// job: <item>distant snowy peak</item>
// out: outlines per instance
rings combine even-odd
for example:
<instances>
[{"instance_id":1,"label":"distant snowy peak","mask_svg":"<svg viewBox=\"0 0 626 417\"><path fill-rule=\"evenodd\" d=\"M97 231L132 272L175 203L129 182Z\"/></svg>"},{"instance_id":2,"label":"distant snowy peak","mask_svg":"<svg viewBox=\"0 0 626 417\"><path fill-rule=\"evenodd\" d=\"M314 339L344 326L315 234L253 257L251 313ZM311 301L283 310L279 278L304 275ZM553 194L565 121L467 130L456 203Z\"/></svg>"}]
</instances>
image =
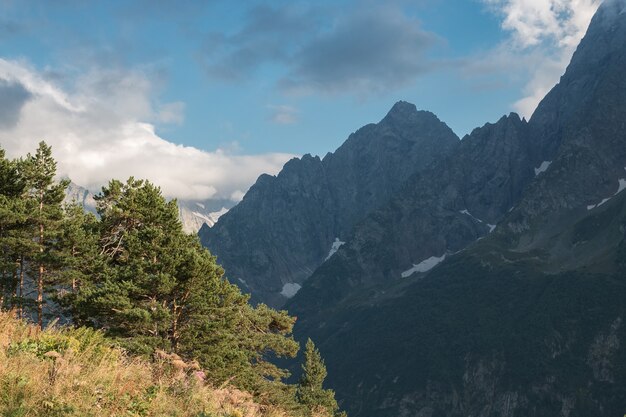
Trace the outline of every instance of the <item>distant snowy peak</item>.
<instances>
[{"instance_id":1,"label":"distant snowy peak","mask_svg":"<svg viewBox=\"0 0 626 417\"><path fill-rule=\"evenodd\" d=\"M89 190L74 183L71 181L65 192L65 197L64 202L69 204L70 203L76 203L80 205L87 211L96 214L96 202L93 194Z\"/></svg>"},{"instance_id":2,"label":"distant snowy peak","mask_svg":"<svg viewBox=\"0 0 626 417\"><path fill-rule=\"evenodd\" d=\"M188 233L197 233L205 223L208 227L213 227L220 217L229 211L229 208L223 207L216 211L209 211L210 207L206 203L194 202L191 204L187 202L179 202L179 214L184 230Z\"/></svg>"}]
</instances>

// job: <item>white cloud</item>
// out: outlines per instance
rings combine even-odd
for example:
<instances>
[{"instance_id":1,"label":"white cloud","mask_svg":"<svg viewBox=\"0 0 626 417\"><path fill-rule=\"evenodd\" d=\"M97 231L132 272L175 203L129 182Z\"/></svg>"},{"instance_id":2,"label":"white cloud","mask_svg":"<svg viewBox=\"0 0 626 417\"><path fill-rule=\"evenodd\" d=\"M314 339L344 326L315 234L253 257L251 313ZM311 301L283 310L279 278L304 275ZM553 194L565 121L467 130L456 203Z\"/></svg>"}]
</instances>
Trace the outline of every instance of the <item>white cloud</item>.
<instances>
[{"instance_id":1,"label":"white cloud","mask_svg":"<svg viewBox=\"0 0 626 417\"><path fill-rule=\"evenodd\" d=\"M124 179L130 176L146 178L162 187L165 196L189 199L205 199L213 197L236 198L252 184L260 173L275 174L292 155L286 154L242 155L220 149L210 152L172 143L158 136L150 120L172 123L182 121L183 103L171 103L154 110L151 99L152 86L146 76L140 72L109 70L92 70L79 77L71 89L59 87L25 63L0 59L0 80L20 84L33 95L22 107L17 123L10 128L0 130L0 144L12 157L21 156L34 151L39 141L44 140L52 146L61 175L66 175L79 184L95 190L112 178Z\"/></svg>"},{"instance_id":2,"label":"white cloud","mask_svg":"<svg viewBox=\"0 0 626 417\"><path fill-rule=\"evenodd\" d=\"M242 200L245 194L243 191L239 190L235 190L235 191L231 193L230 198L233 201L238 202Z\"/></svg>"},{"instance_id":3,"label":"white cloud","mask_svg":"<svg viewBox=\"0 0 626 417\"><path fill-rule=\"evenodd\" d=\"M591 19L602 0L482 0L503 16L502 28L513 32L516 41L522 46L526 47L536 45L546 41L554 42L559 46L572 48L576 46L586 30Z\"/></svg>"},{"instance_id":4,"label":"white cloud","mask_svg":"<svg viewBox=\"0 0 626 417\"><path fill-rule=\"evenodd\" d=\"M525 116L530 116L539 102L562 75L576 47L583 36L601 0L482 0L496 13L502 17L502 28L510 32L511 37L506 43L506 47L515 51L520 55L519 63L527 62L533 66L527 69L533 74L523 90L524 96L514 104L515 109ZM536 57L537 53L542 55L542 59L527 59L523 56L531 55Z\"/></svg>"}]
</instances>

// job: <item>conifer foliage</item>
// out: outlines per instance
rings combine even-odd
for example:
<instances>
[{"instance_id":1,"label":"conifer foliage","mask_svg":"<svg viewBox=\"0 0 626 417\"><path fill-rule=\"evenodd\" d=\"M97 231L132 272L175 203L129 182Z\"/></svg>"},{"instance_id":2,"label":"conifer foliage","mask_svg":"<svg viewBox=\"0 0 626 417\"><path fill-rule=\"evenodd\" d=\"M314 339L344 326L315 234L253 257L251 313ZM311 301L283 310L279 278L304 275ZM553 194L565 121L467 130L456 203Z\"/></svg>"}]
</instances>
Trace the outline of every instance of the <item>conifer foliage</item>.
<instances>
[{"instance_id":1,"label":"conifer foliage","mask_svg":"<svg viewBox=\"0 0 626 417\"><path fill-rule=\"evenodd\" d=\"M57 245L63 217L62 205L65 190L70 183L66 180L55 182L56 168L56 163L52 157L51 148L41 141L35 155L28 154L25 160L19 164L25 184L24 196L26 204L26 220L33 242L36 242L36 249L29 254L26 264L34 270L30 273L35 278L36 288L36 310L37 324L43 328L44 288L47 280L60 266L60 260L56 253L60 250Z\"/></svg>"},{"instance_id":2,"label":"conifer foliage","mask_svg":"<svg viewBox=\"0 0 626 417\"><path fill-rule=\"evenodd\" d=\"M325 410L327 413L339 416L345 416L345 413L340 412L332 390L322 388L327 374L326 368L320 353L310 338L308 338L305 349L305 360L302 366L302 375L297 390L297 395L299 402L307 406L310 410L314 411L320 409Z\"/></svg>"},{"instance_id":3,"label":"conifer foliage","mask_svg":"<svg viewBox=\"0 0 626 417\"><path fill-rule=\"evenodd\" d=\"M85 212L79 204L62 204L69 181L56 179L56 165L49 146L42 142L34 155L28 154L25 159L8 160L0 148L0 309L14 311L17 316L31 319L42 328L50 318L62 318L73 325L98 329L129 353L149 357L159 351L171 352L197 364L204 372L206 381L216 386L230 384L248 390L269 404L278 404L298 415L309 415L316 410L334 414L338 410L333 392L321 388L327 371L311 341L307 346L305 372L299 387L283 382L290 374L274 364L274 358L295 358L299 346L290 333L296 320L283 311L279 312L264 305L253 306L248 303L249 297L227 281L217 261L200 243L196 235L186 235L179 220L176 201L166 201L158 187L147 181L131 178L124 182L113 180L96 196L97 216Z\"/></svg>"}]
</instances>

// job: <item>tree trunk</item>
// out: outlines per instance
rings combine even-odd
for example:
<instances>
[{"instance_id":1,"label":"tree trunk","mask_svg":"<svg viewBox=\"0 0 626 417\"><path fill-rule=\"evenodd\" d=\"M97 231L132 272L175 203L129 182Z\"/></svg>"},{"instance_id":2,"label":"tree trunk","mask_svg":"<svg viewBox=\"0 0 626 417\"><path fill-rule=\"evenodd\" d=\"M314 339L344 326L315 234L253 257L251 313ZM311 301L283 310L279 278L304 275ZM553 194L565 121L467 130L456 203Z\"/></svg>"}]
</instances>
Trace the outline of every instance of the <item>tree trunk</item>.
<instances>
[{"instance_id":1,"label":"tree trunk","mask_svg":"<svg viewBox=\"0 0 626 417\"><path fill-rule=\"evenodd\" d=\"M17 311L18 313L18 318L21 319L23 318L23 301L24 279L24 261L23 257L24 256L20 257L20 262L19 285L19 293L18 306L19 306Z\"/></svg>"},{"instance_id":2,"label":"tree trunk","mask_svg":"<svg viewBox=\"0 0 626 417\"><path fill-rule=\"evenodd\" d=\"M20 265L19 260L16 260L12 273L11 292L12 297L11 300L11 308L15 313L17 317L16 301L17 303L18 287L19 284L18 279L18 272Z\"/></svg>"},{"instance_id":3,"label":"tree trunk","mask_svg":"<svg viewBox=\"0 0 626 417\"><path fill-rule=\"evenodd\" d=\"M76 280L73 276L72 281L72 292L74 293L76 292L77 284ZM78 251L77 251L75 246L73 246L71 252L72 258L76 258L78 254Z\"/></svg>"},{"instance_id":4,"label":"tree trunk","mask_svg":"<svg viewBox=\"0 0 626 417\"><path fill-rule=\"evenodd\" d=\"M43 278L45 270L43 264L40 263L39 268L38 284L37 301L37 321L40 328L43 329Z\"/></svg>"},{"instance_id":5,"label":"tree trunk","mask_svg":"<svg viewBox=\"0 0 626 417\"><path fill-rule=\"evenodd\" d=\"M37 282L37 321L40 328L43 329L43 282L45 270L44 264L42 259L40 257L39 264L39 272ZM44 196L43 192L40 193L39 216L39 248L40 256L42 256L44 251L44 226L42 221L43 209L43 200Z\"/></svg>"},{"instance_id":6,"label":"tree trunk","mask_svg":"<svg viewBox=\"0 0 626 417\"><path fill-rule=\"evenodd\" d=\"M7 272L5 268L3 266L2 275L2 281L0 284L0 311L2 311L4 306L4 301L6 289L8 286L6 285L7 279Z\"/></svg>"},{"instance_id":7,"label":"tree trunk","mask_svg":"<svg viewBox=\"0 0 626 417\"><path fill-rule=\"evenodd\" d=\"M173 305L173 312L172 317L173 315L172 328L172 344L174 351L177 351L178 347L178 341L179 337L178 332L178 307L175 299L174 298Z\"/></svg>"}]
</instances>

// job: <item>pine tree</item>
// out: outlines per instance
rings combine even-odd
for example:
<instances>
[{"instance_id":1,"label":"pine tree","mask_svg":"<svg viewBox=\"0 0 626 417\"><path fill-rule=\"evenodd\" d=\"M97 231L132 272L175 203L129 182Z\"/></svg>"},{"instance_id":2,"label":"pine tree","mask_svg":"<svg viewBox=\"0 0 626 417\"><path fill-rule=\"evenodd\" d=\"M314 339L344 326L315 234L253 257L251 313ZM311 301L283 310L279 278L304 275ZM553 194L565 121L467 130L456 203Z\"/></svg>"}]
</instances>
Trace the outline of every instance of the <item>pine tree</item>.
<instances>
[{"instance_id":1,"label":"pine tree","mask_svg":"<svg viewBox=\"0 0 626 417\"><path fill-rule=\"evenodd\" d=\"M5 151L0 148L0 262L0 310L11 307L15 301L12 295L18 271L15 238L15 231L20 228L21 220L20 214L23 210L20 209L20 196L23 194L24 184L20 176L16 162L9 160L5 157Z\"/></svg>"},{"instance_id":2,"label":"pine tree","mask_svg":"<svg viewBox=\"0 0 626 417\"><path fill-rule=\"evenodd\" d=\"M124 184L115 180L110 182L96 198L98 211L101 218L98 229L98 254L101 264L96 270L88 271L92 274L90 282L84 282L75 302L79 322L84 319L91 326L105 328L110 335L117 338L129 350L139 353L148 353L157 348L170 348L176 300L187 277L179 271L180 258L185 236L177 216L176 202L166 202L158 188L149 183L131 178Z\"/></svg>"},{"instance_id":3,"label":"pine tree","mask_svg":"<svg viewBox=\"0 0 626 417\"><path fill-rule=\"evenodd\" d=\"M30 272L34 279L36 288L36 310L37 324L43 328L44 292L47 286L46 279L59 265L59 261L55 255L63 217L62 204L69 181L65 180L58 182L55 179L57 163L52 156L51 148L44 142L40 142L35 155L28 154L25 160L19 163L25 183L25 201L28 217L27 221L30 226L33 240L36 244L36 250L27 252L22 260L22 271L25 266L31 266Z\"/></svg>"},{"instance_id":4,"label":"pine tree","mask_svg":"<svg viewBox=\"0 0 626 417\"><path fill-rule=\"evenodd\" d=\"M306 343L305 352L305 360L302 369L303 372L297 388L297 397L299 402L307 407L312 412L321 409L332 415L346 415L340 411L334 396L334 391L322 387L327 374L327 370L319 352L310 338Z\"/></svg>"},{"instance_id":5,"label":"pine tree","mask_svg":"<svg viewBox=\"0 0 626 417\"><path fill-rule=\"evenodd\" d=\"M179 221L176 201L166 202L158 188L148 182L130 179L125 183L113 180L96 199L100 218L98 252L102 264L90 270L73 299L74 318L76 323L104 329L127 349L135 353L148 354L157 348L172 350L187 358L197 359L215 384L231 383L258 392L266 392L267 387L275 387L276 396L294 396L281 381L289 374L270 362L273 357L294 357L299 347L290 335L295 320L283 312L277 312L263 305L254 308L248 304L248 297L225 279L223 269L217 265L216 260L200 243L197 236L185 234Z\"/></svg>"},{"instance_id":6,"label":"pine tree","mask_svg":"<svg viewBox=\"0 0 626 417\"><path fill-rule=\"evenodd\" d=\"M92 275L96 274L102 267L102 257L98 254L99 232L99 222L94 214L86 212L81 204L75 202L64 205L64 215L61 230L58 236L57 251L56 255L60 267L52 277L51 281L57 290L53 297L67 312L70 317L77 315L78 311L73 309L80 287L91 280Z\"/></svg>"},{"instance_id":7,"label":"pine tree","mask_svg":"<svg viewBox=\"0 0 626 417\"><path fill-rule=\"evenodd\" d=\"M29 230L27 206L24 196L26 183L22 173L23 160L7 160L1 150L0 164L0 244L2 251L1 259L2 283L0 287L2 291L0 308L15 309L17 316L21 318L25 299L24 294L24 281L26 264L24 255L35 250L36 245Z\"/></svg>"}]
</instances>

